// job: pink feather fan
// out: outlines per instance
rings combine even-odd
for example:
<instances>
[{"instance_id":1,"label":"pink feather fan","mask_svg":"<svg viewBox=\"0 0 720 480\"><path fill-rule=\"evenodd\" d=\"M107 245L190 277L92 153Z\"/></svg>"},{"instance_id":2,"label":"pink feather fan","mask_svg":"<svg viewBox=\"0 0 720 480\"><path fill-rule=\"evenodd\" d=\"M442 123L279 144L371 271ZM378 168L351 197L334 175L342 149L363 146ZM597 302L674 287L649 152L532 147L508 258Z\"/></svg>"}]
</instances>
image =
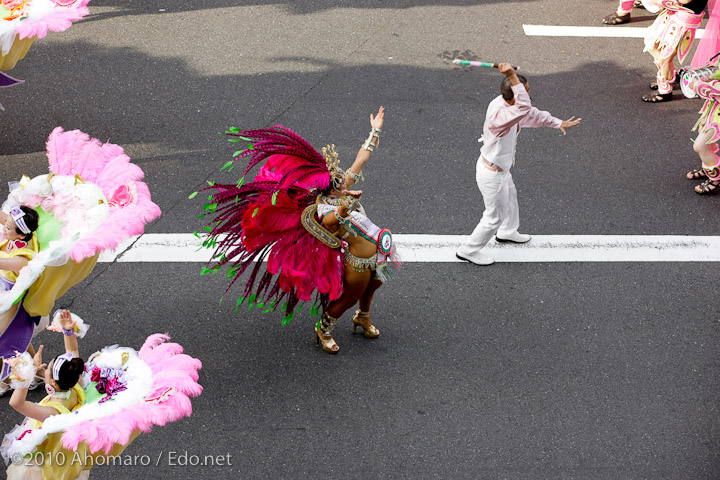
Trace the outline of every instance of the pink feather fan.
<instances>
[{"instance_id":1,"label":"pink feather fan","mask_svg":"<svg viewBox=\"0 0 720 480\"><path fill-rule=\"evenodd\" d=\"M127 445L133 432L137 430L147 433L151 431L153 426L167 424L191 415L192 409L189 397L199 396L203 389L197 382L199 377L198 370L203 366L200 361L183 353L183 348L177 343L167 343L169 336L162 334L154 334L147 338L139 353L139 358L152 369L152 384L150 398L157 392L172 392L163 396L161 401L153 401L149 398L109 415L96 419L79 423L65 430L62 436L62 447L75 452L81 442L86 442L91 453L102 452L108 454L116 444Z\"/></svg>"},{"instance_id":2,"label":"pink feather fan","mask_svg":"<svg viewBox=\"0 0 720 480\"><path fill-rule=\"evenodd\" d=\"M115 144L103 143L78 130L65 132L60 126L53 130L47 142L47 152L50 172L60 175L79 175L84 181L96 184L110 201L110 214L95 232L79 240L71 250L71 257L74 261L79 262L103 250L114 249L124 240L143 233L145 225L158 217L161 213L159 207L153 202L147 185L141 181L145 174L140 167L132 163L121 147ZM122 197L123 201L112 201Z\"/></svg>"},{"instance_id":3,"label":"pink feather fan","mask_svg":"<svg viewBox=\"0 0 720 480\"><path fill-rule=\"evenodd\" d=\"M15 33L22 39L32 37L44 38L47 35L48 31L61 32L68 29L71 25L73 21L79 20L89 13L87 6L90 0L78 0L64 6L56 4L52 13L35 21L21 21L15 28Z\"/></svg>"}]
</instances>

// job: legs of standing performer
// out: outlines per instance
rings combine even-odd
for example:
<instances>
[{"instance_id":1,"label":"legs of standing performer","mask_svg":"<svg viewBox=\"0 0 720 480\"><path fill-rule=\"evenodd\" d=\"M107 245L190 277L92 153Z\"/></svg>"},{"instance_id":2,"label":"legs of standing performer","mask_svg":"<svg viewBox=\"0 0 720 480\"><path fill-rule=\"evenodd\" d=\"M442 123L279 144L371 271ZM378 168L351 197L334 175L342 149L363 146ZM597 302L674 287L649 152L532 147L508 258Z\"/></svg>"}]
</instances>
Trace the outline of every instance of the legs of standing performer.
<instances>
[{"instance_id":1,"label":"legs of standing performer","mask_svg":"<svg viewBox=\"0 0 720 480\"><path fill-rule=\"evenodd\" d=\"M374 278L375 272L370 270L359 272L352 267L346 265L344 276L343 293L341 297L331 303L316 327L317 340L323 344L323 350L329 353L337 353L339 348L332 337L332 331L341 316L350 308L360 301L359 312L367 314L354 317L354 323L362 326L368 338L375 338L380 334L370 322L369 317L370 305L375 292L383 283Z\"/></svg>"},{"instance_id":2,"label":"legs of standing performer","mask_svg":"<svg viewBox=\"0 0 720 480\"><path fill-rule=\"evenodd\" d=\"M653 103L661 102L671 100L673 87L672 86L676 79L676 72L674 63L674 59L677 53L677 49L669 56L665 58L661 58L661 54L657 44L649 51L655 59L655 63L658 67L658 71L656 77L657 91L653 91L647 94L642 97L643 101Z\"/></svg>"},{"instance_id":3,"label":"legs of standing performer","mask_svg":"<svg viewBox=\"0 0 720 480\"><path fill-rule=\"evenodd\" d=\"M702 162L702 166L707 180L701 184L696 186L694 190L700 194L704 194L713 192L720 188L720 157L718 157L718 147L717 143L706 143L712 139L714 132L712 131L703 132L700 127L700 133L695 141L693 146L694 150L699 156Z\"/></svg>"},{"instance_id":4,"label":"legs of standing performer","mask_svg":"<svg viewBox=\"0 0 720 480\"><path fill-rule=\"evenodd\" d=\"M523 243L531 238L527 235L518 234L519 220L519 211L517 199L517 192L511 174L507 172L498 172L487 169L479 159L476 172L476 180L483 197L485 208L481 220L472 233L456 253L457 257L479 265L491 265L495 260L480 252L496 233L500 240L506 240Z\"/></svg>"},{"instance_id":5,"label":"legs of standing performer","mask_svg":"<svg viewBox=\"0 0 720 480\"><path fill-rule=\"evenodd\" d=\"M630 21L631 16L631 12L635 3L634 0L620 0L618 7L616 12L607 16L602 19L603 23L610 25L615 25L627 23Z\"/></svg>"}]
</instances>

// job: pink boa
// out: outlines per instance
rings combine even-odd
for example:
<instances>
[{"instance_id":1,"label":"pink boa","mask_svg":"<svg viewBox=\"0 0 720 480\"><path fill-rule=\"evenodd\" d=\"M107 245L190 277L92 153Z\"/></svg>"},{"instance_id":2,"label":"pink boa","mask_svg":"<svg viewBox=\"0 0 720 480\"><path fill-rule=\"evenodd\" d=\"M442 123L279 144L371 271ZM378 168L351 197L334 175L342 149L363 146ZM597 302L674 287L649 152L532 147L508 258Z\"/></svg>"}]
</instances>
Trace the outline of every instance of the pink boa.
<instances>
[{"instance_id":1,"label":"pink boa","mask_svg":"<svg viewBox=\"0 0 720 480\"><path fill-rule=\"evenodd\" d=\"M15 33L22 39L32 37L42 38L46 36L48 31L61 32L69 28L73 21L77 21L89 13L87 6L90 0L80 0L67 7L58 6L53 13L35 22L20 22L15 29Z\"/></svg>"},{"instance_id":2,"label":"pink boa","mask_svg":"<svg viewBox=\"0 0 720 480\"><path fill-rule=\"evenodd\" d=\"M62 434L62 447L75 452L81 442L86 442L91 453L102 451L108 454L115 444L127 445L132 434L136 429L148 434L155 425L163 425L191 415L192 408L189 396L198 397L204 389L198 383L198 370L203 366L199 360L183 354L183 348L175 343L166 343L170 336L160 334L154 334L147 338L139 354L140 359L151 367L153 374L153 383L150 396L157 392L163 392L170 388L175 390L163 400L158 402L146 401L121 410L112 415L91 421L82 422L68 429Z\"/></svg>"},{"instance_id":3,"label":"pink boa","mask_svg":"<svg viewBox=\"0 0 720 480\"><path fill-rule=\"evenodd\" d=\"M77 262L94 255L99 251L116 248L118 244L134 235L143 234L145 224L156 219L161 213L159 207L152 202L150 193L146 184L140 181L144 176L142 169L136 165L131 163L130 159L118 145L108 143L102 144L98 139L92 139L85 133L78 130L65 132L61 127L56 127L50 135L46 145L50 172L61 175L79 175L85 181L99 186L107 198L111 199L119 188L124 191L123 185L133 184L137 192L137 201L132 204L112 207L109 216L94 233L78 241L71 253L71 258Z\"/></svg>"}]
</instances>

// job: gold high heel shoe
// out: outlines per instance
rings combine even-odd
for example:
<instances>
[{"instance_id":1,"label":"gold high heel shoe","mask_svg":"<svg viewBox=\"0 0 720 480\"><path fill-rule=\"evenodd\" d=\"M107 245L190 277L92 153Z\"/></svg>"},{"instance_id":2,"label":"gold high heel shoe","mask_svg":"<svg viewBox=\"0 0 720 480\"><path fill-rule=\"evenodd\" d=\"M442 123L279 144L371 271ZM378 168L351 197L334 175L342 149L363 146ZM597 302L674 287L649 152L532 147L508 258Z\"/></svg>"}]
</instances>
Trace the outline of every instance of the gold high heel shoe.
<instances>
[{"instance_id":1,"label":"gold high heel shoe","mask_svg":"<svg viewBox=\"0 0 720 480\"><path fill-rule=\"evenodd\" d=\"M316 339L316 344L322 343L322 349L326 352L332 354L338 353L339 347L332 336L332 331L339 320L340 319L332 317L325 313L317 323L315 327Z\"/></svg>"},{"instance_id":2,"label":"gold high heel shoe","mask_svg":"<svg viewBox=\"0 0 720 480\"><path fill-rule=\"evenodd\" d=\"M362 327L364 337L372 339L378 338L381 332L370 322L369 312L364 312L358 309L355 314L352 320L353 324L353 334L355 334L358 326ZM365 320L361 320L362 317Z\"/></svg>"}]
</instances>

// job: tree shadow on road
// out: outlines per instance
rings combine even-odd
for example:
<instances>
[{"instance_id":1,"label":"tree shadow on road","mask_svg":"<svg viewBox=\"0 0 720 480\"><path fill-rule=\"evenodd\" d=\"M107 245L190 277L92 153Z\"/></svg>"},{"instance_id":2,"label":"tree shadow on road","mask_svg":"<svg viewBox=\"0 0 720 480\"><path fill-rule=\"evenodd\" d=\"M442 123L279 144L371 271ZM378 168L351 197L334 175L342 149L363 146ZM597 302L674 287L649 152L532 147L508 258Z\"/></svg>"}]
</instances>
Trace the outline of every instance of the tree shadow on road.
<instances>
[{"instance_id":1,"label":"tree shadow on road","mask_svg":"<svg viewBox=\"0 0 720 480\"><path fill-rule=\"evenodd\" d=\"M345 0L340 4L335 0L300 1L294 0L245 0L240 4L233 0L216 0L210 5L206 2L196 0L186 1L181 3L162 0L93 0L90 7L116 7L118 11L95 14L91 13L87 21L111 18L121 16L155 14L196 11L212 9L260 6L281 6L291 13L302 15L340 8L373 9L402 9L427 6L469 7L484 4L501 3L506 0L483 0L479 2L475 0ZM516 0L512 3L525 2L532 2L538 0Z\"/></svg>"},{"instance_id":2,"label":"tree shadow on road","mask_svg":"<svg viewBox=\"0 0 720 480\"><path fill-rule=\"evenodd\" d=\"M282 71L245 75L202 75L177 58L154 57L130 48L105 48L82 42L63 44L41 43L16 69L28 81L1 98L13 122L0 142L0 150L7 156L42 151L48 134L57 126L84 130L93 136L122 145L151 145L141 151L152 152L154 143L170 147L142 155L150 187L164 209L171 207L209 178L222 181L218 171L233 150L217 133L229 126L260 129L281 122L307 138L317 148L335 142L345 164L350 162L367 132L369 114L383 104L387 110L387 131L366 175L370 180L362 188L369 192L381 222L402 233L467 233L479 218L481 199L473 178L486 106L499 92L500 74L494 69L453 69L439 50L431 67L419 67L393 64L346 66L315 59L312 71ZM628 69L609 62L593 62L571 71L536 76L528 70L534 105L561 118L583 117L583 123L563 136L551 129L524 130L518 145L518 160L515 170L525 222L551 233L699 233L703 225L692 222L693 217L710 218L716 203L694 194L683 173L698 162L688 140L701 103L695 99L648 106L639 101L652 69ZM301 64L305 58L275 58L272 66ZM187 224L192 215L176 207L174 221ZM17 167L5 165L0 169L7 177L19 176ZM599 102L594 88L615 92ZM645 181L630 172L652 172L652 181ZM636 204L638 217L628 216L628 206ZM471 203L475 208L453 208ZM603 78L601 88L592 79ZM688 220L696 226L687 232Z\"/></svg>"}]
</instances>

